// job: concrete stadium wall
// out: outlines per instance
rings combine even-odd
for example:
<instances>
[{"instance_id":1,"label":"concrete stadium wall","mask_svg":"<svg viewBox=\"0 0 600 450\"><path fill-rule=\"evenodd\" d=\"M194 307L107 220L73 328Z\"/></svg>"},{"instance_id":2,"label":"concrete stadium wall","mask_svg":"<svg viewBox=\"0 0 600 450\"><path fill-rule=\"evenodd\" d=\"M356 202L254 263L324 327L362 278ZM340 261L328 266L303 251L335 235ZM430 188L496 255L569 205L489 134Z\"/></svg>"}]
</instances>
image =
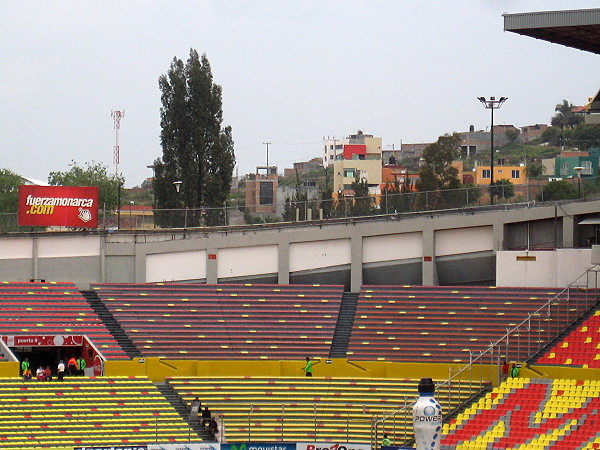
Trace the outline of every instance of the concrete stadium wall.
<instances>
[{"instance_id":1,"label":"concrete stadium wall","mask_svg":"<svg viewBox=\"0 0 600 450\"><path fill-rule=\"evenodd\" d=\"M21 233L0 236L0 273L5 281L40 279L51 281L75 281L82 289L96 282L155 282L162 281L214 283L223 282L339 284L356 293L362 284L383 284L396 285L415 284L434 285L474 284L495 285L497 278L502 283L549 283L553 286L571 280L572 271L552 263L529 265L528 272L553 269L554 275L523 278L522 271L515 278L514 269L506 266L512 256L497 263L497 253L501 251L556 247L563 248L583 247L596 232L595 225L577 225L582 219L599 216L600 200L549 206L472 213L463 211L447 214L401 215L333 222L304 223L220 229L52 233ZM551 258L551 251L539 259Z\"/></svg>"},{"instance_id":2,"label":"concrete stadium wall","mask_svg":"<svg viewBox=\"0 0 600 450\"><path fill-rule=\"evenodd\" d=\"M496 253L497 262L496 285L501 286L548 287L565 287L579 278L591 265L592 249L558 249L554 251L500 251Z\"/></svg>"}]
</instances>

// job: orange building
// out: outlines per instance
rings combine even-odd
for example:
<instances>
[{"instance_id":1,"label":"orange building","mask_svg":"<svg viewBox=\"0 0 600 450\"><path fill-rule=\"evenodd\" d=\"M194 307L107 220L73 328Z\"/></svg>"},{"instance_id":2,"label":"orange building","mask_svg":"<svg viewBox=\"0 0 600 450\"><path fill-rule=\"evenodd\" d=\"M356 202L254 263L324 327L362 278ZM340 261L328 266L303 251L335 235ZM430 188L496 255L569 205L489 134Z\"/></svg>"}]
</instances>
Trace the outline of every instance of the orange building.
<instances>
[{"instance_id":1,"label":"orange building","mask_svg":"<svg viewBox=\"0 0 600 450\"><path fill-rule=\"evenodd\" d=\"M498 166L494 165L494 181L503 180L507 180L516 185L526 184L527 180L526 171L524 166ZM486 185L490 184L491 174L490 166L478 166L474 169L473 176L475 185Z\"/></svg>"}]
</instances>

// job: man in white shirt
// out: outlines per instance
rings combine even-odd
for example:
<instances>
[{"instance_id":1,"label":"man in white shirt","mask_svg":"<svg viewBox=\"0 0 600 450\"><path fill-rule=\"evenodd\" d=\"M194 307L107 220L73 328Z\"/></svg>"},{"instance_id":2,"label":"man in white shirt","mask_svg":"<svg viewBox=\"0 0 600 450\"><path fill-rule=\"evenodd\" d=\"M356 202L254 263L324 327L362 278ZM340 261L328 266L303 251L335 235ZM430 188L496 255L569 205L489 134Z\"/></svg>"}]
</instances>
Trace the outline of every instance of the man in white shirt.
<instances>
[{"instance_id":1,"label":"man in white shirt","mask_svg":"<svg viewBox=\"0 0 600 450\"><path fill-rule=\"evenodd\" d=\"M57 369L58 375L58 379L59 381L63 381L65 368L64 362L61 360L58 365Z\"/></svg>"}]
</instances>

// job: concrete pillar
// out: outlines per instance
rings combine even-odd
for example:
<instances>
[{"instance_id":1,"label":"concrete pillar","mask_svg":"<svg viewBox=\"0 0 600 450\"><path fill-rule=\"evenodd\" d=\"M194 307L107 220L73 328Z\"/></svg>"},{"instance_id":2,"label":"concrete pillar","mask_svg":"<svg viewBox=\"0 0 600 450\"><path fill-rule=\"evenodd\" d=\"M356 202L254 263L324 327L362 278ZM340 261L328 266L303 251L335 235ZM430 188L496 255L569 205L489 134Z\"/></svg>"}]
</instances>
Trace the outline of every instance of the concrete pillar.
<instances>
[{"instance_id":1,"label":"concrete pillar","mask_svg":"<svg viewBox=\"0 0 600 450\"><path fill-rule=\"evenodd\" d=\"M289 259L290 247L289 242L281 242L278 246L278 284L289 284Z\"/></svg>"},{"instance_id":2,"label":"concrete pillar","mask_svg":"<svg viewBox=\"0 0 600 450\"><path fill-rule=\"evenodd\" d=\"M565 215L562 217L563 231L563 239L562 248L571 248L575 247L575 222L574 217Z\"/></svg>"},{"instance_id":3,"label":"concrete pillar","mask_svg":"<svg viewBox=\"0 0 600 450\"><path fill-rule=\"evenodd\" d=\"M435 231L432 226L428 226L422 230L423 257L422 268L422 284L425 286L437 286L439 283L436 266L435 243Z\"/></svg>"},{"instance_id":4,"label":"concrete pillar","mask_svg":"<svg viewBox=\"0 0 600 450\"><path fill-rule=\"evenodd\" d=\"M351 292L356 293L360 292L362 281L363 255L363 250L362 235L353 235L351 238L351 265L350 269L351 283Z\"/></svg>"},{"instance_id":5,"label":"concrete pillar","mask_svg":"<svg viewBox=\"0 0 600 450\"><path fill-rule=\"evenodd\" d=\"M100 241L100 256L99 254L100 262L100 271L99 278L101 283L105 283L106 281L106 235L102 235Z\"/></svg>"},{"instance_id":6,"label":"concrete pillar","mask_svg":"<svg viewBox=\"0 0 600 450\"><path fill-rule=\"evenodd\" d=\"M214 248L206 248L206 284L217 284L218 280L218 250Z\"/></svg>"},{"instance_id":7,"label":"concrete pillar","mask_svg":"<svg viewBox=\"0 0 600 450\"><path fill-rule=\"evenodd\" d=\"M39 273L39 269L38 246L38 238L33 236L32 241L32 270L31 274L32 274L31 278L34 279L38 279L40 278Z\"/></svg>"},{"instance_id":8,"label":"concrete pillar","mask_svg":"<svg viewBox=\"0 0 600 450\"><path fill-rule=\"evenodd\" d=\"M503 250L504 240L504 224L499 222L493 224L493 252L495 253L500 250Z\"/></svg>"},{"instance_id":9,"label":"concrete pillar","mask_svg":"<svg viewBox=\"0 0 600 450\"><path fill-rule=\"evenodd\" d=\"M139 252L139 246L135 242L135 238L132 245L133 249L133 257L134 261L133 268L133 283L145 283L146 279L146 252Z\"/></svg>"}]
</instances>

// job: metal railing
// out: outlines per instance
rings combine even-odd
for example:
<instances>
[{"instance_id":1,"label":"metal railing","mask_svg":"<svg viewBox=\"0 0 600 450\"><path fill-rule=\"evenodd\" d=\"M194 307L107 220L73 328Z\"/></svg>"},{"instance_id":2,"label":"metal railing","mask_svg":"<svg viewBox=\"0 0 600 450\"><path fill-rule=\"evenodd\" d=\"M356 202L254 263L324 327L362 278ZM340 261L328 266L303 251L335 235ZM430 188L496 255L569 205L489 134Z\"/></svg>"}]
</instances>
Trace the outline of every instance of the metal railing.
<instances>
[{"instance_id":1,"label":"metal railing","mask_svg":"<svg viewBox=\"0 0 600 450\"><path fill-rule=\"evenodd\" d=\"M544 183L531 180L528 184L507 186L501 185L494 188L495 205L490 204L490 186L469 186L458 189L438 191L383 193L377 196L355 197L341 197L333 199L312 199L301 201L282 199L278 204L260 205L256 207L230 204L220 207L209 207L166 209L146 209L134 210L127 206L119 211L114 209L100 208L98 229L115 229L136 230L168 228L182 228L213 227L256 224L260 223L309 221L395 214L458 210L466 208L473 210L492 208L497 209L507 205L533 206L537 201L544 202L551 199L545 198ZM579 191L579 198L594 197L600 190L600 178L586 178L582 180L572 178L564 180L573 184ZM0 232L29 231L24 227L19 227L17 223L17 212L13 213L0 213Z\"/></svg>"},{"instance_id":2,"label":"metal railing","mask_svg":"<svg viewBox=\"0 0 600 450\"><path fill-rule=\"evenodd\" d=\"M449 368L449 376L447 380L436 385L436 398L445 412L445 416L452 415L462 405L452 406L457 403L453 397L461 398L461 386L474 395L465 396L469 398L477 394L485 384L493 380L500 384L501 380L501 360L521 361L528 364L541 351L546 348L569 327L579 320L589 309L598 303L598 276L600 266L593 266L557 294L548 298L547 302L535 311L529 314L520 323L508 328L505 334L477 355L470 351L469 363L463 367ZM392 419L396 421L401 416L407 424L411 422L412 406L418 397L415 396L407 405L385 416L373 419L372 442L374 449L379 441L379 429ZM411 442L412 438L404 434L405 443ZM467 381L467 386L461 381Z\"/></svg>"}]
</instances>

